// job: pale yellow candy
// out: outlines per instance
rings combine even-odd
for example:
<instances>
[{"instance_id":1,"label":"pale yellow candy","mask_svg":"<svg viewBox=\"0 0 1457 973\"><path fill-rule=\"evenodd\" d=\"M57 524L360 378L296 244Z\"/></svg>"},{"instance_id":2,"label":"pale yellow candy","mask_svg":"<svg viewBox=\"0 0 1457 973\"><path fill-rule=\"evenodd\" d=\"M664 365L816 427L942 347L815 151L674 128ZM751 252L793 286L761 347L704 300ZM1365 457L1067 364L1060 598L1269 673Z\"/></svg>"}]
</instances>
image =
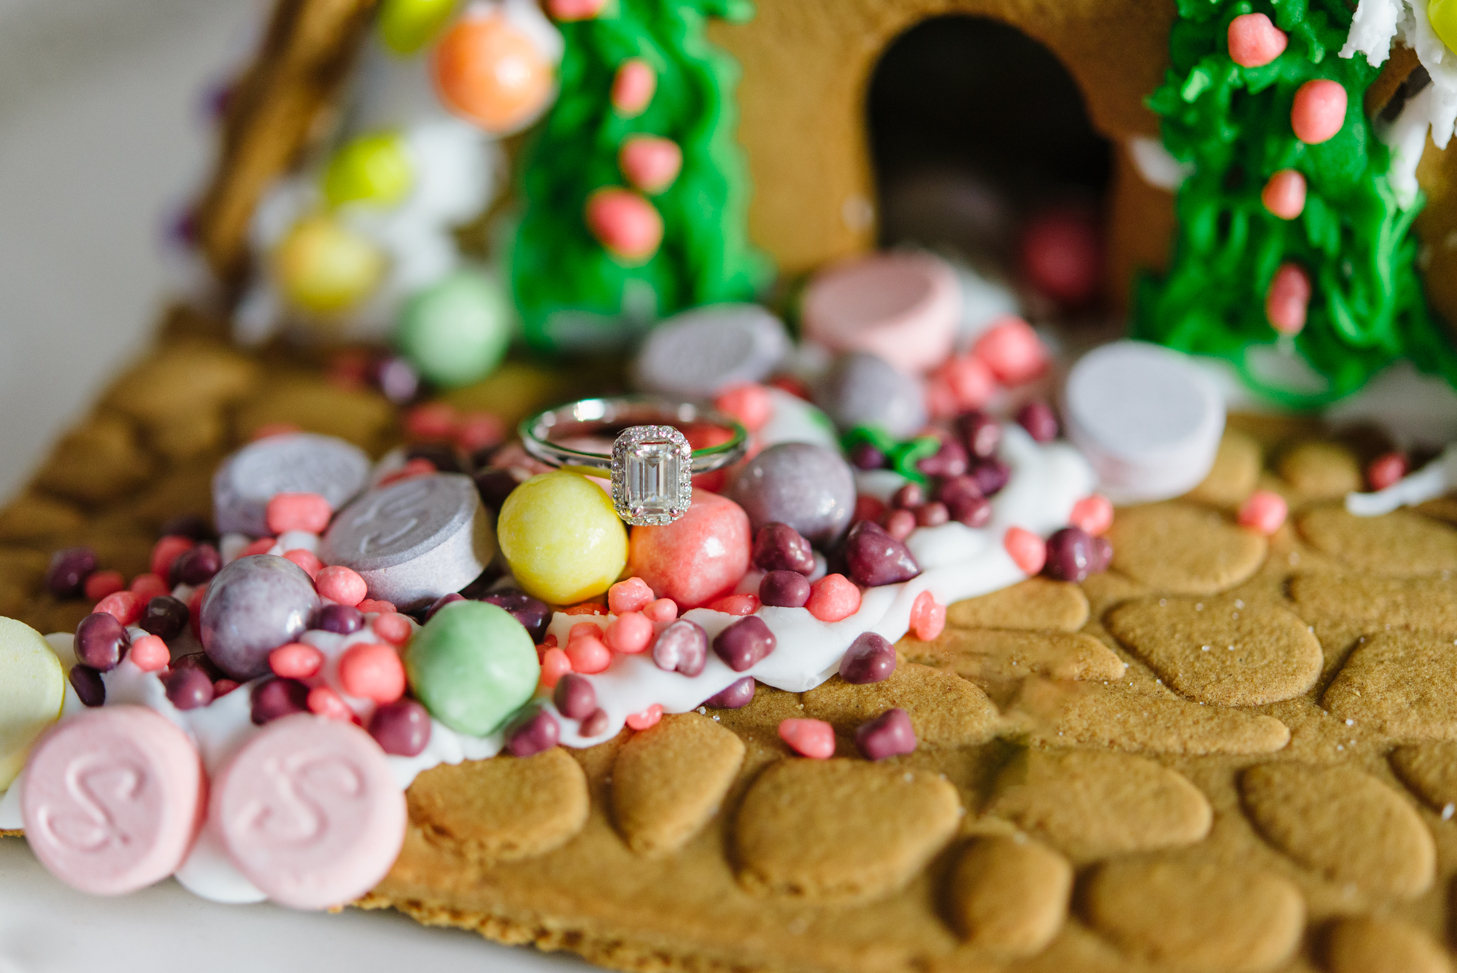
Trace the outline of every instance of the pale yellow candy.
<instances>
[{"instance_id":1,"label":"pale yellow candy","mask_svg":"<svg viewBox=\"0 0 1457 973\"><path fill-rule=\"evenodd\" d=\"M1457 0L1431 0L1428 6L1427 16L1435 33L1449 49L1457 51Z\"/></svg>"},{"instance_id":2,"label":"pale yellow candy","mask_svg":"<svg viewBox=\"0 0 1457 973\"><path fill-rule=\"evenodd\" d=\"M627 561L628 534L605 492L582 475L557 471L536 476L514 489L501 508L497 529L499 544L517 582L530 595L555 605L573 604L603 593L619 576Z\"/></svg>"},{"instance_id":3,"label":"pale yellow candy","mask_svg":"<svg viewBox=\"0 0 1457 973\"><path fill-rule=\"evenodd\" d=\"M276 281L285 300L295 308L315 314L337 314L358 305L376 288L386 269L385 257L376 244L323 214L304 218L294 225L273 252L273 267Z\"/></svg>"},{"instance_id":4,"label":"pale yellow candy","mask_svg":"<svg viewBox=\"0 0 1457 973\"><path fill-rule=\"evenodd\" d=\"M14 619L0 617L0 791L8 788L23 766L32 743L58 718L64 697L65 676L58 658L46 640L32 628Z\"/></svg>"}]
</instances>

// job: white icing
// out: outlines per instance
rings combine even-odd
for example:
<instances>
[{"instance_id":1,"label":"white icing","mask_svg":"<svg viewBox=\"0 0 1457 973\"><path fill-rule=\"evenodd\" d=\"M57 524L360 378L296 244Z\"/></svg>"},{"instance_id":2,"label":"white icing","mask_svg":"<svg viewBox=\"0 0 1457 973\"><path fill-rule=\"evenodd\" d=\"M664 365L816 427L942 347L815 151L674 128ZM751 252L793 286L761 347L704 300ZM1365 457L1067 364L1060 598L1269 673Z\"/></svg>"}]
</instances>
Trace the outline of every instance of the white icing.
<instances>
[{"instance_id":1,"label":"white icing","mask_svg":"<svg viewBox=\"0 0 1457 973\"><path fill-rule=\"evenodd\" d=\"M1457 60L1433 29L1427 14L1427 0L1360 0L1345 44L1339 54L1349 59L1359 52L1374 66L1382 65L1389 55L1393 41L1400 40L1415 52L1432 80L1428 96L1422 104L1421 114L1430 126L1432 139L1439 149L1445 148L1457 124Z\"/></svg>"},{"instance_id":2,"label":"white icing","mask_svg":"<svg viewBox=\"0 0 1457 973\"><path fill-rule=\"evenodd\" d=\"M1159 138L1147 136L1134 136L1128 140L1129 155L1143 180L1150 186L1175 192L1194 171L1194 165L1179 162L1167 150Z\"/></svg>"}]
</instances>

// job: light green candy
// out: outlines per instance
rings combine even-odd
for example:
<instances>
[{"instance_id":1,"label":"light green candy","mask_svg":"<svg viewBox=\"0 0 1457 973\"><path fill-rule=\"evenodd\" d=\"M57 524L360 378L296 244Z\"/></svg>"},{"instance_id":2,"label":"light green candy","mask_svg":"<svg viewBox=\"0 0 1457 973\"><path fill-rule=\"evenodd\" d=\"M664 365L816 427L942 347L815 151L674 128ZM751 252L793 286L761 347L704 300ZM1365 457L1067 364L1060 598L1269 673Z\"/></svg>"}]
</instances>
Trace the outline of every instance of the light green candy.
<instances>
[{"instance_id":1,"label":"light green candy","mask_svg":"<svg viewBox=\"0 0 1457 973\"><path fill-rule=\"evenodd\" d=\"M399 202L409 193L414 181L414 168L402 137L396 132L381 132L358 136L341 148L330 161L323 179L323 190L327 202L335 207L354 202L363 202L379 206L389 206Z\"/></svg>"},{"instance_id":2,"label":"light green candy","mask_svg":"<svg viewBox=\"0 0 1457 973\"><path fill-rule=\"evenodd\" d=\"M484 602L460 601L441 608L414 637L404 660L410 688L435 719L455 730L474 736L488 736L532 697L541 674L533 640L519 621L499 606Z\"/></svg>"},{"instance_id":3,"label":"light green candy","mask_svg":"<svg viewBox=\"0 0 1457 973\"><path fill-rule=\"evenodd\" d=\"M442 387L456 387L473 383L493 371L505 354L510 340L511 310L497 285L480 272L459 270L414 295L404 307L394 336L399 350L425 378Z\"/></svg>"},{"instance_id":4,"label":"light green candy","mask_svg":"<svg viewBox=\"0 0 1457 973\"><path fill-rule=\"evenodd\" d=\"M391 52L403 57L416 53L439 32L455 7L455 0L384 0L380 8L376 23L380 40Z\"/></svg>"}]
</instances>

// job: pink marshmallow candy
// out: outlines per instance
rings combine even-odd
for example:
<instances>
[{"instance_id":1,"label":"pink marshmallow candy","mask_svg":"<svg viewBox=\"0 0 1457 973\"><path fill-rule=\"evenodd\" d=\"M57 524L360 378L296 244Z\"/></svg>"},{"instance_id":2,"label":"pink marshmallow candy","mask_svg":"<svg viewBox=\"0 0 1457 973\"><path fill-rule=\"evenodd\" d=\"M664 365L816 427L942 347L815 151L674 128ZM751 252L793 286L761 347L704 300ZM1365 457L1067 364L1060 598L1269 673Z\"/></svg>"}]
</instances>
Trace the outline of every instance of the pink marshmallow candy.
<instances>
[{"instance_id":1,"label":"pink marshmallow candy","mask_svg":"<svg viewBox=\"0 0 1457 973\"><path fill-rule=\"evenodd\" d=\"M374 887L387 874L403 843L406 819L405 799L379 746L362 730L350 724L299 713L270 722L235 754L216 778L210 812L212 825L232 860L245 877L276 902L300 909L324 909L351 901Z\"/></svg>"},{"instance_id":2,"label":"pink marshmallow candy","mask_svg":"<svg viewBox=\"0 0 1457 973\"><path fill-rule=\"evenodd\" d=\"M1249 496L1239 509L1237 518L1240 525L1266 536L1275 534L1285 522L1288 512L1287 502L1279 494L1268 490L1257 490Z\"/></svg>"},{"instance_id":3,"label":"pink marshmallow candy","mask_svg":"<svg viewBox=\"0 0 1457 973\"><path fill-rule=\"evenodd\" d=\"M1278 268L1267 293L1266 304L1266 316L1275 330L1286 335L1297 335L1304 327L1312 291L1311 281L1307 272L1297 264L1287 263Z\"/></svg>"},{"instance_id":4,"label":"pink marshmallow candy","mask_svg":"<svg viewBox=\"0 0 1457 973\"><path fill-rule=\"evenodd\" d=\"M1317 79L1306 82L1297 90L1291 110L1291 124L1296 137L1306 144L1320 144L1334 137L1342 128L1347 108L1347 91L1338 83L1328 79Z\"/></svg>"},{"instance_id":5,"label":"pink marshmallow candy","mask_svg":"<svg viewBox=\"0 0 1457 973\"><path fill-rule=\"evenodd\" d=\"M1040 573L1046 562L1046 545L1043 539L1034 533L1018 527L1010 527L1004 535L1004 546L1011 558L1024 573L1030 576Z\"/></svg>"},{"instance_id":6,"label":"pink marshmallow candy","mask_svg":"<svg viewBox=\"0 0 1457 973\"><path fill-rule=\"evenodd\" d=\"M1028 323L1020 318L1008 316L993 325L977 339L973 351L988 367L997 380L1008 385L1022 384L1040 376L1048 367L1048 355L1041 341Z\"/></svg>"},{"instance_id":7,"label":"pink marshmallow candy","mask_svg":"<svg viewBox=\"0 0 1457 973\"><path fill-rule=\"evenodd\" d=\"M869 352L907 373L922 373L938 365L949 355L961 313L961 294L953 269L938 257L920 253L883 253L838 264L816 274L804 296L802 321L807 336L833 350Z\"/></svg>"},{"instance_id":8,"label":"pink marshmallow candy","mask_svg":"<svg viewBox=\"0 0 1457 973\"><path fill-rule=\"evenodd\" d=\"M656 252L663 236L663 223L661 215L649 202L636 193L622 188L608 187L594 191L587 200L585 218L589 229L607 251L617 257L630 262L644 262Z\"/></svg>"},{"instance_id":9,"label":"pink marshmallow candy","mask_svg":"<svg viewBox=\"0 0 1457 973\"><path fill-rule=\"evenodd\" d=\"M624 142L619 152L619 167L626 178L634 187L648 194L660 193L669 187L677 177L682 167L682 152L680 147L671 140L654 136L639 135L630 137Z\"/></svg>"},{"instance_id":10,"label":"pink marshmallow candy","mask_svg":"<svg viewBox=\"0 0 1457 973\"><path fill-rule=\"evenodd\" d=\"M166 718L143 706L117 705L88 710L57 725L43 737L28 759L21 812L29 845L43 865L62 882L89 894L118 895L142 889L168 876L182 864L197 835L206 803L207 783L199 756L185 734Z\"/></svg>"},{"instance_id":11,"label":"pink marshmallow candy","mask_svg":"<svg viewBox=\"0 0 1457 973\"><path fill-rule=\"evenodd\" d=\"M1235 63L1248 68L1263 66L1270 63L1286 49L1288 42L1287 35L1273 24L1267 15L1262 13L1249 13L1234 18L1229 25L1227 36L1230 57Z\"/></svg>"},{"instance_id":12,"label":"pink marshmallow candy","mask_svg":"<svg viewBox=\"0 0 1457 973\"><path fill-rule=\"evenodd\" d=\"M1300 216L1305 206L1307 189L1305 177L1298 170L1285 169L1276 172L1270 177L1262 191L1261 198L1263 204L1270 213L1283 220L1293 220Z\"/></svg>"},{"instance_id":13,"label":"pink marshmallow candy","mask_svg":"<svg viewBox=\"0 0 1457 973\"><path fill-rule=\"evenodd\" d=\"M367 597L367 584L361 576L351 568L339 565L331 565L322 568L314 579L316 588L320 596L349 607L355 607Z\"/></svg>"},{"instance_id":14,"label":"pink marshmallow candy","mask_svg":"<svg viewBox=\"0 0 1457 973\"><path fill-rule=\"evenodd\" d=\"M835 740L833 728L829 723L815 719L785 719L778 726L778 736L796 752L803 756L815 759L827 759L833 756L835 751Z\"/></svg>"},{"instance_id":15,"label":"pink marshmallow candy","mask_svg":"<svg viewBox=\"0 0 1457 973\"><path fill-rule=\"evenodd\" d=\"M642 58L632 58L623 62L616 73L610 96L613 107L618 113L628 117L635 117L645 110L655 94L657 79L655 70Z\"/></svg>"}]
</instances>

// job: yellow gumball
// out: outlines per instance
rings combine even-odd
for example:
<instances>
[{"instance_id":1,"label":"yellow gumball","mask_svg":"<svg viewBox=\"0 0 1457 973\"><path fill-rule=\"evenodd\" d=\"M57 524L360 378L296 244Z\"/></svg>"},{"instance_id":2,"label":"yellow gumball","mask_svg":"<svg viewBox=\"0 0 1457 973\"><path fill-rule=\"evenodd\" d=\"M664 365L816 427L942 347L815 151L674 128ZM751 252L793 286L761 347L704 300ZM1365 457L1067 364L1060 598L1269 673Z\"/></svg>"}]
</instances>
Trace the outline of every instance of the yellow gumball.
<instances>
[{"instance_id":1,"label":"yellow gumball","mask_svg":"<svg viewBox=\"0 0 1457 973\"><path fill-rule=\"evenodd\" d=\"M512 491L500 510L497 529L499 545L517 582L530 595L555 605L573 604L604 593L619 577L627 561L628 535L606 492L584 477L572 472L558 471L535 476Z\"/></svg>"},{"instance_id":2,"label":"yellow gumball","mask_svg":"<svg viewBox=\"0 0 1457 973\"><path fill-rule=\"evenodd\" d=\"M386 258L375 244L325 215L308 216L296 223L274 250L272 260L275 279L286 302L297 309L314 314L327 315L346 311L360 303L376 288L386 269Z\"/></svg>"},{"instance_id":3,"label":"yellow gumball","mask_svg":"<svg viewBox=\"0 0 1457 973\"><path fill-rule=\"evenodd\" d=\"M1449 50L1457 51L1457 0L1430 0L1427 11L1429 20L1434 31Z\"/></svg>"},{"instance_id":4,"label":"yellow gumball","mask_svg":"<svg viewBox=\"0 0 1457 973\"><path fill-rule=\"evenodd\" d=\"M32 744L58 718L64 697L65 675L55 653L39 632L16 620L0 616L0 791L8 788L23 766Z\"/></svg>"}]
</instances>

